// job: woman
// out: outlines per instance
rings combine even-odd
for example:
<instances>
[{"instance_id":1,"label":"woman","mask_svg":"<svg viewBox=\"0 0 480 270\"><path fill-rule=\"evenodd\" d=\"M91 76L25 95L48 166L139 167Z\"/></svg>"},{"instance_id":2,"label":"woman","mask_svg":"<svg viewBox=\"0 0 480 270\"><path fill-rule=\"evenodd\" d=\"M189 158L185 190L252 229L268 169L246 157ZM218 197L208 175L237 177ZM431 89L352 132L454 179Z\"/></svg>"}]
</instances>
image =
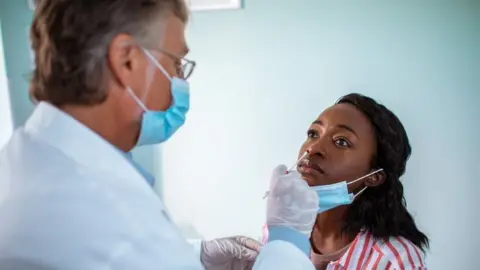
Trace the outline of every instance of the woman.
<instances>
[{"instance_id":1,"label":"woman","mask_svg":"<svg viewBox=\"0 0 480 270\"><path fill-rule=\"evenodd\" d=\"M406 132L401 122L390 110L368 97L358 94L350 94L343 97L334 105L324 111L310 127L307 133L308 138L301 148L299 156L308 151L308 156L298 164L298 170L309 185L316 188L343 182L352 183L348 185L348 193L356 197L352 201L340 202L319 213L311 237L312 254L311 259L317 269L426 269L422 253L429 247L429 238L419 230L406 208L402 184L399 179L404 174L406 163L411 153L411 149ZM322 207L322 193L326 192L329 197L341 198L341 185L317 189ZM351 181L367 175L361 181Z\"/></svg>"}]
</instances>

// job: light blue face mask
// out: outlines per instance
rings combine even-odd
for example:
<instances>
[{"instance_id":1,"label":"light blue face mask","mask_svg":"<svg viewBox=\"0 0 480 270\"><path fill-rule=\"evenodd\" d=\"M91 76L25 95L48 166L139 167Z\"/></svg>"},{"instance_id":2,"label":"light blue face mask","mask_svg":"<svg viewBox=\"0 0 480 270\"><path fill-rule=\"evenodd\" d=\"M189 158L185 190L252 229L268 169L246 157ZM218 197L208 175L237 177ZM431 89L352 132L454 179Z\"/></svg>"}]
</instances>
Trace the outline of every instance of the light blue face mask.
<instances>
[{"instance_id":1,"label":"light blue face mask","mask_svg":"<svg viewBox=\"0 0 480 270\"><path fill-rule=\"evenodd\" d=\"M329 210L342 205L347 205L352 203L356 197L362 193L367 187L365 187L356 194L348 193L348 185L355 183L373 175L384 170L380 169L359 178L348 183L345 181L329 185L314 186L313 189L317 192L319 200L319 208L318 213L322 213Z\"/></svg>"},{"instance_id":2,"label":"light blue face mask","mask_svg":"<svg viewBox=\"0 0 480 270\"><path fill-rule=\"evenodd\" d=\"M145 54L156 67L170 80L173 103L166 111L150 111L145 105L133 92L130 87L127 89L137 103L144 111L142 118L141 128L139 138L136 146L151 145L161 143L167 140L185 123L186 115L189 109L190 102L189 89L189 84L184 80L177 77L171 77L157 60L152 56L150 52L144 49Z\"/></svg>"}]
</instances>

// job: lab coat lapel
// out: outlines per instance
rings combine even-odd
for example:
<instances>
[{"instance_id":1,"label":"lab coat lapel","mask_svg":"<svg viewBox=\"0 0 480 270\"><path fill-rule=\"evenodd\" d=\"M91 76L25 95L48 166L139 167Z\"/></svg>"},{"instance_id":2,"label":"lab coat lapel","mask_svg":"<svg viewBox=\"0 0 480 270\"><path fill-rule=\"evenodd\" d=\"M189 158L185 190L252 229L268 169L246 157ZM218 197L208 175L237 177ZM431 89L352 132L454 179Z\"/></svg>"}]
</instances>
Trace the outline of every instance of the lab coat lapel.
<instances>
[{"instance_id":1,"label":"lab coat lapel","mask_svg":"<svg viewBox=\"0 0 480 270\"><path fill-rule=\"evenodd\" d=\"M122 152L97 134L69 115L50 104L45 102L40 102L27 122L25 126L25 131L35 137L56 148L61 151L70 158L90 169L106 172L116 175L120 178L133 179L145 182L142 176L126 158Z\"/></svg>"}]
</instances>

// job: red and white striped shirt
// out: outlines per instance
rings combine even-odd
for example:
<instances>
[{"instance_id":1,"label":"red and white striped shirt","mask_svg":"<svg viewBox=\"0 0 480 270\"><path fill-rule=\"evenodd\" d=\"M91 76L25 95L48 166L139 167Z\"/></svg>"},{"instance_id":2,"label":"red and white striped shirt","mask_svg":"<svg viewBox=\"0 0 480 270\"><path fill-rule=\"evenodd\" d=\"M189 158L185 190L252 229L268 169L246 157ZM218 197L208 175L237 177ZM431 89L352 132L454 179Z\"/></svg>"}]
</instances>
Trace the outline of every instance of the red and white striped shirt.
<instances>
[{"instance_id":1,"label":"red and white striped shirt","mask_svg":"<svg viewBox=\"0 0 480 270\"><path fill-rule=\"evenodd\" d=\"M423 270L427 268L424 261L424 257L421 250L407 239L402 237L390 237L388 241L379 240L374 239L371 233L365 232L359 233L345 253L340 259L330 262L326 269L331 270L358 269L356 270L373 269L381 270L386 269L390 270L417 269Z\"/></svg>"}]
</instances>

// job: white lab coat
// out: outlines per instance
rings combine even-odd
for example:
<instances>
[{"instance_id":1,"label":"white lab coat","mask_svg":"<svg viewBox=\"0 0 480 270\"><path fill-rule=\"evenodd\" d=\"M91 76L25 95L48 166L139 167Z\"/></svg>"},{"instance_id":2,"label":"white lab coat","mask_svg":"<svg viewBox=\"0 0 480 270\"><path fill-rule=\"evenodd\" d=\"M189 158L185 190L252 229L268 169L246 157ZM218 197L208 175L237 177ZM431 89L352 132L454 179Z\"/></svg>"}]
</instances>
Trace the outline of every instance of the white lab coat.
<instances>
[{"instance_id":1,"label":"white lab coat","mask_svg":"<svg viewBox=\"0 0 480 270\"><path fill-rule=\"evenodd\" d=\"M114 270L203 269L199 259L192 246L187 243L171 220L162 202L145 180L120 151L89 129L61 111L47 103L40 103L24 127L17 130L0 154L0 269L5 270L97 270L110 269ZM280 267L288 262L300 264L308 259L299 255L291 244L275 240L276 244L264 247L267 252L259 257L257 269L293 269Z\"/></svg>"}]
</instances>

